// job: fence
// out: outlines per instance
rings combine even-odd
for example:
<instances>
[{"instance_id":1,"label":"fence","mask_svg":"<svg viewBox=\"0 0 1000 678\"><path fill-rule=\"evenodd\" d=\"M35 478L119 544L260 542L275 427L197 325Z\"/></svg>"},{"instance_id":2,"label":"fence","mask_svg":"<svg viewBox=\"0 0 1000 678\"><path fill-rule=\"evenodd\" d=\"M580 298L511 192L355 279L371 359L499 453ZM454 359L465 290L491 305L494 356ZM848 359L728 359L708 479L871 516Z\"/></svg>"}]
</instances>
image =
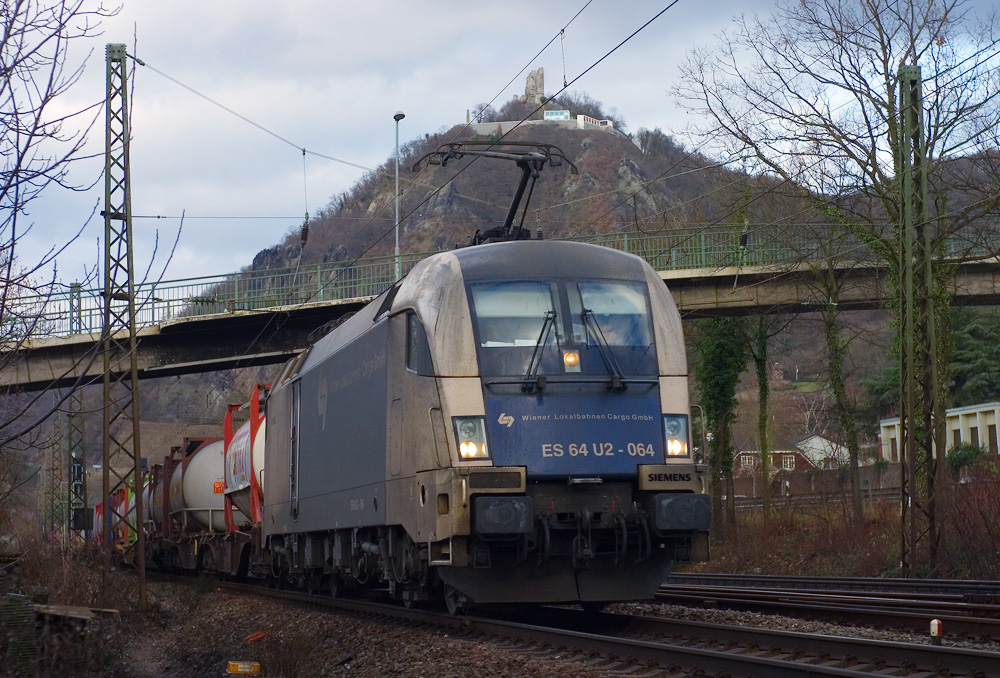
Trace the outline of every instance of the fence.
<instances>
[{"instance_id":1,"label":"fence","mask_svg":"<svg viewBox=\"0 0 1000 678\"><path fill-rule=\"evenodd\" d=\"M395 281L395 258L379 257L348 262L333 262L290 268L241 272L171 281L140 282L135 289L138 326L157 324L175 318L377 296ZM851 238L823 238L815 225L784 225L779 229L746 231L732 226L685 228L655 234L615 233L577 239L640 255L658 270L713 269L735 266L771 266L789 264L812 258L838 257L843 261L860 261L870 258L869 250ZM103 290L76 285L52 287L45 295L21 298L13 304L6 323L38 323L31 336L57 336L101 332L103 313ZM406 274L416 263L436 252L403 255L402 270Z\"/></svg>"}]
</instances>

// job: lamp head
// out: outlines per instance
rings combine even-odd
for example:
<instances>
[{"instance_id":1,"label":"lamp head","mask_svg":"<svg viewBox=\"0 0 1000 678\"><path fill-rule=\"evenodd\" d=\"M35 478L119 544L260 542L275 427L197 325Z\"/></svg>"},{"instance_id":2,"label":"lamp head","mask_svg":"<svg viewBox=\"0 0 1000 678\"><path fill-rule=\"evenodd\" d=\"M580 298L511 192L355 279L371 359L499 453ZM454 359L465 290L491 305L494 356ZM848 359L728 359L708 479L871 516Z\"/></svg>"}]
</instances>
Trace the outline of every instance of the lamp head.
<instances>
[{"instance_id":1,"label":"lamp head","mask_svg":"<svg viewBox=\"0 0 1000 678\"><path fill-rule=\"evenodd\" d=\"M395 115L394 114L394 119L397 123L398 122L404 118L405 114L401 111L397 111Z\"/></svg>"}]
</instances>

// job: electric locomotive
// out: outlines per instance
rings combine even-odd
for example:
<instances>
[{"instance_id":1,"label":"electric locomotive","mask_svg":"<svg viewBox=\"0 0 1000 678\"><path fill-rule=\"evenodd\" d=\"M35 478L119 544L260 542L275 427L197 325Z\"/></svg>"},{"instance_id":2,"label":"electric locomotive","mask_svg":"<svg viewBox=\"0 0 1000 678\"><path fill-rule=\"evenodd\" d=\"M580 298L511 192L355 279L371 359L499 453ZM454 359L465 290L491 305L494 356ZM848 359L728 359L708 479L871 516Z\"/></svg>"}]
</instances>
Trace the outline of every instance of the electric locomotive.
<instances>
[{"instance_id":1,"label":"electric locomotive","mask_svg":"<svg viewBox=\"0 0 1000 678\"><path fill-rule=\"evenodd\" d=\"M408 603L442 596L453 611L471 603L532 602L586 603L650 598L675 561L707 560L710 511L702 468L692 456L685 353L680 319L671 296L655 271L639 257L587 243L514 239L429 256L381 296L286 365L268 396L262 532L264 550L256 566L273 578L296 578L309 589L326 583L335 596L352 588L377 587Z\"/></svg>"}]
</instances>

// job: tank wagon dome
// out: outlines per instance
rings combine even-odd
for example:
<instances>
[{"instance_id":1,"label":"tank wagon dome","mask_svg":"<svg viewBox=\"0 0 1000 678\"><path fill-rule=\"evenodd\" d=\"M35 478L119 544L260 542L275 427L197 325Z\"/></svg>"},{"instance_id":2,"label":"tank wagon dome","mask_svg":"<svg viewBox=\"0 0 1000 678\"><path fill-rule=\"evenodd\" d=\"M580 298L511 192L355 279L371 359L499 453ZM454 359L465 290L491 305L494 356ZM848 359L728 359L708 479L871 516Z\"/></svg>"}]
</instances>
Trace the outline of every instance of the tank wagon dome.
<instances>
[{"instance_id":1,"label":"tank wagon dome","mask_svg":"<svg viewBox=\"0 0 1000 678\"><path fill-rule=\"evenodd\" d=\"M593 244L570 241L552 241L524 240L479 245L434 255L417 264L401 283L392 303L392 312L413 308L424 324L435 360L436 375L444 377L476 374L478 369L466 283L499 279L599 279L641 281L648 285L651 305L662 310L666 324L655 326L655 342L662 375L687 375L687 366L680 317L673 299L659 275L646 261L636 255ZM587 270L580 270L579 261L586 258Z\"/></svg>"}]
</instances>

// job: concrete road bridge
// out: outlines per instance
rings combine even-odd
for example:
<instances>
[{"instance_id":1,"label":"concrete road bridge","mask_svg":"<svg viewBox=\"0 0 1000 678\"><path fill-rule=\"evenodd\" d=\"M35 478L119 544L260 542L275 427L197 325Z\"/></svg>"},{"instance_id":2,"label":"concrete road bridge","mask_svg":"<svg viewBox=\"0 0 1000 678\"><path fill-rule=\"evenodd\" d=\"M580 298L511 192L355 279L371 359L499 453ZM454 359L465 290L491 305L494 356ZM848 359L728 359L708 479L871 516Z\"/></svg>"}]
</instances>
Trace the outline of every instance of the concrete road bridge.
<instances>
[{"instance_id":1,"label":"concrete road bridge","mask_svg":"<svg viewBox=\"0 0 1000 678\"><path fill-rule=\"evenodd\" d=\"M272 270L250 271L192 279L141 283L136 286L139 378L144 379L281 362L310 345L341 318L361 307L394 283L394 258L383 257ZM592 242L641 255L659 271L684 317L744 314L754 312L806 312L828 302L816 285L817 270L832 271L844 283L838 303L847 310L884 307L892 293L886 268L858 254L868 251L857 243L818 241L785 226L782 238L751 238L732 228L678 230L659 234L619 233L586 238ZM21 387L30 390L100 382L104 359L98 354L102 317L102 290L74 286L47 296L19 300L18 317L40 319L39 330L0 377L0 388ZM983 246L978 258L965 254L955 268L952 293L956 304L991 305L1000 303L1000 233L995 244ZM404 273L431 253L403 255ZM118 356L117 365L127 370L127 356Z\"/></svg>"}]
</instances>

